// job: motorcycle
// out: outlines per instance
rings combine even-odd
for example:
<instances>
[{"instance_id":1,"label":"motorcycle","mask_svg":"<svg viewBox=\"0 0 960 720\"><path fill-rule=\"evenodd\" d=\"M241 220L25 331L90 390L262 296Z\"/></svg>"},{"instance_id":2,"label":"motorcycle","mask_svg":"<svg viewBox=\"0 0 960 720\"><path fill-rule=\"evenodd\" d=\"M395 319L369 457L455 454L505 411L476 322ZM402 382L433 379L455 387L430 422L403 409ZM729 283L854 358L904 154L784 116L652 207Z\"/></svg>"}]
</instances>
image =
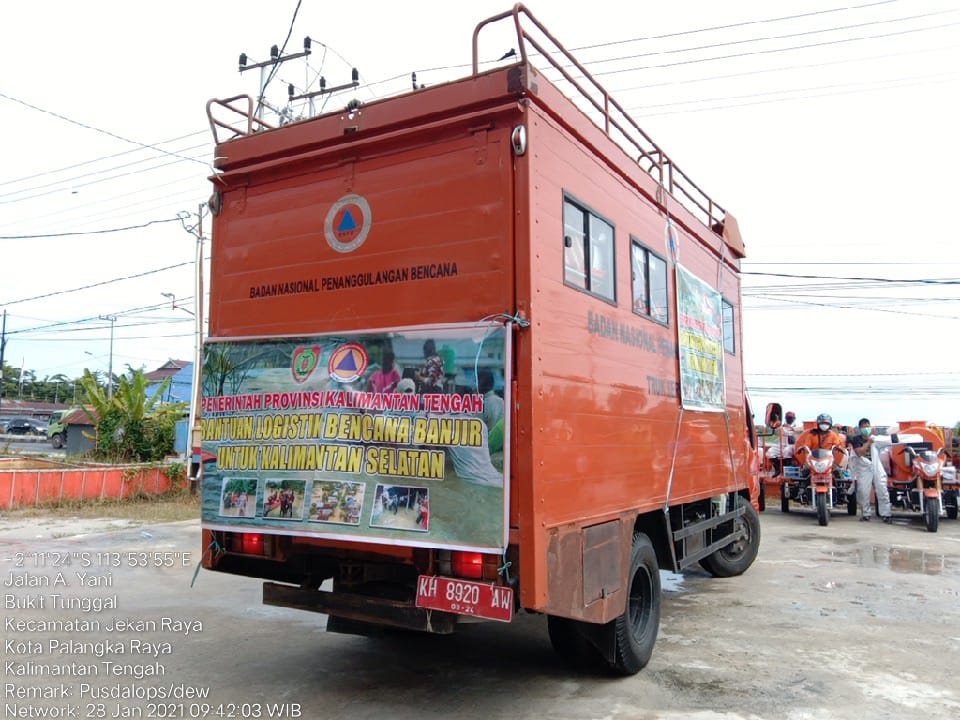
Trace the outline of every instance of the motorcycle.
<instances>
[{"instance_id":1,"label":"motorcycle","mask_svg":"<svg viewBox=\"0 0 960 720\"><path fill-rule=\"evenodd\" d=\"M958 478L956 466L948 462L943 465L941 481L943 489L942 494L942 499L946 514L949 519L954 520L958 519L958 507L960 507L960 484L958 484Z\"/></svg>"},{"instance_id":2,"label":"motorcycle","mask_svg":"<svg viewBox=\"0 0 960 720\"><path fill-rule=\"evenodd\" d=\"M781 510L788 513L791 500L814 508L819 525L825 526L829 523L831 510L837 506L846 505L848 514L856 514L856 500L848 493L851 489L851 481L846 469L850 455L845 447L835 446L830 449L811 449L805 444L796 446L795 455L797 466L785 468L781 490Z\"/></svg>"},{"instance_id":3,"label":"motorcycle","mask_svg":"<svg viewBox=\"0 0 960 720\"><path fill-rule=\"evenodd\" d=\"M890 501L893 507L911 511L919 511L928 532L937 532L940 520L943 489L942 478L946 455L943 449L935 451L929 448L912 446L908 444L894 445L891 451L891 463L895 471L889 480ZM943 503L944 510L947 505Z\"/></svg>"}]
</instances>

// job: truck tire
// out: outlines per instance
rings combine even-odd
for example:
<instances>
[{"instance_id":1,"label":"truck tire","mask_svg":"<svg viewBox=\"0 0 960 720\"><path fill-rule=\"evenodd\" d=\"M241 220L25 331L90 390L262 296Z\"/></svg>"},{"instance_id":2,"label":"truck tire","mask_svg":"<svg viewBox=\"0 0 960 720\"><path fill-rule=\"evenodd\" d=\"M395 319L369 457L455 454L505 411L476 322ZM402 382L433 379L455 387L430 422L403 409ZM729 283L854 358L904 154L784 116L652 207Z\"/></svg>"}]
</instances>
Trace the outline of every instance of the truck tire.
<instances>
[{"instance_id":1,"label":"truck tire","mask_svg":"<svg viewBox=\"0 0 960 720\"><path fill-rule=\"evenodd\" d=\"M758 553L761 535L760 518L753 505L740 496L737 496L736 505L744 508L744 514L734 521L735 528L742 527L745 533L744 537L716 551L700 561L702 567L715 577L730 577L742 574L752 565Z\"/></svg>"},{"instance_id":2,"label":"truck tire","mask_svg":"<svg viewBox=\"0 0 960 720\"><path fill-rule=\"evenodd\" d=\"M63 434L58 433L51 436L51 443L54 449L58 449L62 448L64 444L63 439Z\"/></svg>"},{"instance_id":3,"label":"truck tire","mask_svg":"<svg viewBox=\"0 0 960 720\"><path fill-rule=\"evenodd\" d=\"M614 621L614 655L609 667L618 674L631 675L636 673L649 663L658 633L661 605L661 590L658 564L652 543L646 534L638 533L633 536L630 570L628 577L628 595L624 613Z\"/></svg>"}]
</instances>

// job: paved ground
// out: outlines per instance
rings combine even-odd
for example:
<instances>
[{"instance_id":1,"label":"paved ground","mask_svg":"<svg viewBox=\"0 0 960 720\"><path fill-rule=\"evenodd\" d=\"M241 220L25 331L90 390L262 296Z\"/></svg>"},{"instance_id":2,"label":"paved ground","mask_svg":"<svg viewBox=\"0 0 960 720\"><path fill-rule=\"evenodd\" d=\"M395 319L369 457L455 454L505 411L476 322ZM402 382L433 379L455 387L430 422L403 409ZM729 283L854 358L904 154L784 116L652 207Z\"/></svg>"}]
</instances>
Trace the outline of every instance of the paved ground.
<instances>
[{"instance_id":1,"label":"paved ground","mask_svg":"<svg viewBox=\"0 0 960 720\"><path fill-rule=\"evenodd\" d=\"M147 717L148 701L90 697L114 688L192 687L210 690L207 699L174 699L168 717L269 716L268 702L307 718L597 718L729 720L740 718L839 719L884 718L937 720L960 717L960 522L944 521L938 534L927 533L917 520L899 519L893 527L838 515L823 529L809 513L768 511L762 517L764 538L757 564L743 577L716 581L699 572L667 577L661 634L651 664L635 678L615 679L572 673L551 652L542 616L522 616L513 625L473 624L450 638L403 635L378 640L324 633L324 617L262 606L259 581L202 572L190 588L199 546L198 523L192 522L124 529L117 521L0 521L0 584L7 583L17 559L46 558L47 568L30 568L31 575L55 578L52 552L66 553L75 564L64 572L70 588L2 588L16 599L42 593L78 597L117 597L118 609L100 611L9 608L5 615L16 620L97 619L103 626L99 632L71 633L63 629L19 630L6 624L3 636L19 643L40 641L42 653L25 655L10 647L2 659L5 706L79 708L79 717L102 702L107 716ZM112 579L113 585L77 588L76 565L88 553L124 553L120 568L93 567L92 574ZM122 675L56 678L36 674L38 665L96 664L105 660L121 663ZM202 622L202 629L186 634L172 630L109 632L104 628L115 618L161 622L163 618ZM51 641L121 640L126 653L102 646L105 655L46 652ZM72 695L64 700L16 700L20 688L54 688L63 681ZM129 654L135 640L171 644L161 657ZM176 560L174 568L128 567L142 557ZM164 676L135 679L147 667L163 668ZM30 661L34 675L15 676ZM78 698L83 681L93 689Z\"/></svg>"}]
</instances>

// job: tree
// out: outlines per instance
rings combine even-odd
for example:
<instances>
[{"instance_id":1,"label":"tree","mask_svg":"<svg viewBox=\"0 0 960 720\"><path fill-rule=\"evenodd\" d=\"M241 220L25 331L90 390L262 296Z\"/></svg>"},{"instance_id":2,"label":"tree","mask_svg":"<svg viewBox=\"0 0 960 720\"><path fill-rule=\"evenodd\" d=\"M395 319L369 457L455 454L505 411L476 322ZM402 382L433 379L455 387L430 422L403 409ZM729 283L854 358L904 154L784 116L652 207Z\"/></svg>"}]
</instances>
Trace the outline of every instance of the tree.
<instances>
[{"instance_id":1,"label":"tree","mask_svg":"<svg viewBox=\"0 0 960 720\"><path fill-rule=\"evenodd\" d=\"M92 372L86 371L80 381L85 397L85 403L91 407L85 410L96 428L96 444L95 457L116 462L139 462L160 460L173 451L176 423L186 412L186 403L159 403L171 379L165 379L157 393L148 398L147 390L149 383L142 371L135 371L131 378L121 376L111 398Z\"/></svg>"}]
</instances>

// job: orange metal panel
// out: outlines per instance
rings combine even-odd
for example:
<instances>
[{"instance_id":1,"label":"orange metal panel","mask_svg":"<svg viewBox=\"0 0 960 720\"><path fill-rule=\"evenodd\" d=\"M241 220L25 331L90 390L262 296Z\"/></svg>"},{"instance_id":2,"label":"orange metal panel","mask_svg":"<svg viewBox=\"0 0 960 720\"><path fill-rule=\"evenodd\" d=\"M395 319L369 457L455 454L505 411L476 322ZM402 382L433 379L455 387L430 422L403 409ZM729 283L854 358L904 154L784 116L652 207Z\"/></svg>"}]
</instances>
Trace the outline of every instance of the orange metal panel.
<instances>
[{"instance_id":1,"label":"orange metal panel","mask_svg":"<svg viewBox=\"0 0 960 720\"><path fill-rule=\"evenodd\" d=\"M529 265L522 262L523 251L518 251L518 289L529 276L529 307L528 353L518 351L518 383L530 380L529 390L519 394L520 407L529 407L529 438L517 437L518 457L528 456L528 464L517 477L521 495L521 585L525 607L545 608L548 529L572 523L583 526L626 510L637 512L657 510L667 504L670 473L675 474L669 504L700 499L747 486L743 378L739 355L725 356L728 418L719 413L681 412L676 393L680 374L676 356L676 307L672 276L670 280L670 323L668 328L632 312L630 241L633 237L665 258L664 236L665 214L605 160L623 154L603 134L594 139L600 147L593 149L568 130L579 112L554 99L553 115L530 105L527 122L530 150L530 202ZM615 226L616 304L610 303L563 284L563 203L565 192ZM739 280L728 263L719 264L720 239L688 214L680 231L684 266L721 292L738 309L740 299ZM590 135L590 127L577 128Z\"/></svg>"},{"instance_id":2,"label":"orange metal panel","mask_svg":"<svg viewBox=\"0 0 960 720\"><path fill-rule=\"evenodd\" d=\"M477 128L454 125L439 133L431 144L353 160L345 156L342 163L288 175L276 172L268 180L224 190L222 214L214 221L213 263L217 270L211 281L211 337L288 335L477 320L488 314L507 311L513 306L510 235L512 208L510 192L512 178L508 146L509 125ZM328 240L330 216L338 202L348 195L361 196L370 207L369 232L361 246L350 252L337 252ZM274 293L286 283L300 291Z\"/></svg>"}]
</instances>

